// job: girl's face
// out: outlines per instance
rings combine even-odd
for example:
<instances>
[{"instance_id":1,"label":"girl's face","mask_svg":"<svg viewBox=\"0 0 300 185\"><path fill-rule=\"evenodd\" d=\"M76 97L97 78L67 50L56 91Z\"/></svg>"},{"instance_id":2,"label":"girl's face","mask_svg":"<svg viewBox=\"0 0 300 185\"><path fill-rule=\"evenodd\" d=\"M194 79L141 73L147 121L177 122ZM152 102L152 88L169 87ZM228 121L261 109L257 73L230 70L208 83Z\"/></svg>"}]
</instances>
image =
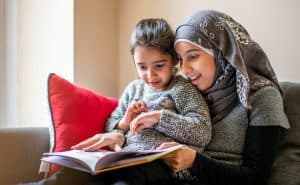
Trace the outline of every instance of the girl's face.
<instances>
[{"instance_id":1,"label":"girl's face","mask_svg":"<svg viewBox=\"0 0 300 185\"><path fill-rule=\"evenodd\" d=\"M159 90L164 90L168 86L173 75L173 60L171 56L171 55L161 52L160 50L147 47L143 47L139 46L135 48L133 57L138 75L144 82L154 89Z\"/></svg>"},{"instance_id":2,"label":"girl's face","mask_svg":"<svg viewBox=\"0 0 300 185\"><path fill-rule=\"evenodd\" d=\"M215 77L216 73L216 67L214 59L214 57L210 55L206 52L200 48L190 43L186 42L178 42L175 47L180 63L180 68L182 72L186 75L186 77L190 79L191 83L197 87L200 91L204 91L211 87L214 82Z\"/></svg>"}]
</instances>

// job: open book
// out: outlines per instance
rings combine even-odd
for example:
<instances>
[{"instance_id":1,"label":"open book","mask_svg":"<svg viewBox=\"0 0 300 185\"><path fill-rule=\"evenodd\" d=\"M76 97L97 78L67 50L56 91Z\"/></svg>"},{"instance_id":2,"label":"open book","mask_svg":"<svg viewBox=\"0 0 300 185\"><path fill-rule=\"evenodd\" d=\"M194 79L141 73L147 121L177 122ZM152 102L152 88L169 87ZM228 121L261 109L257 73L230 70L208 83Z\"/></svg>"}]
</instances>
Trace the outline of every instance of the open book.
<instances>
[{"instance_id":1,"label":"open book","mask_svg":"<svg viewBox=\"0 0 300 185\"><path fill-rule=\"evenodd\" d=\"M87 152L80 150L71 150L62 152L44 153L41 160L46 162L53 163L63 166L83 171L87 172L91 174L97 174L103 172L121 168L142 164L150 162L160 158L181 148L185 145L178 145L173 147L162 150L154 150L132 151L123 151L115 152L103 150L98 151L94 152Z\"/></svg>"}]
</instances>

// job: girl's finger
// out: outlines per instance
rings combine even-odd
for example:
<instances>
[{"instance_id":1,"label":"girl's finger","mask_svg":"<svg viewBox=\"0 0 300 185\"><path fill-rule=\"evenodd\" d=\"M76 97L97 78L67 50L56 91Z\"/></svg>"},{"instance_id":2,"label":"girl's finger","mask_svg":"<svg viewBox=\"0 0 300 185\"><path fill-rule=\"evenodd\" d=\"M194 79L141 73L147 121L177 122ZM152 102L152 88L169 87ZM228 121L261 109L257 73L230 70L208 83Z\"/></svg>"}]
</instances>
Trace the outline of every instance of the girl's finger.
<instances>
[{"instance_id":1,"label":"girl's finger","mask_svg":"<svg viewBox=\"0 0 300 185\"><path fill-rule=\"evenodd\" d=\"M85 148L85 147L90 145L96 142L95 137L91 137L93 138L90 138L79 143L71 147L73 149L81 149Z\"/></svg>"},{"instance_id":2,"label":"girl's finger","mask_svg":"<svg viewBox=\"0 0 300 185\"><path fill-rule=\"evenodd\" d=\"M145 110L146 106L145 102L143 101L139 101L139 105L142 110Z\"/></svg>"},{"instance_id":3,"label":"girl's finger","mask_svg":"<svg viewBox=\"0 0 300 185\"><path fill-rule=\"evenodd\" d=\"M108 144L104 142L103 142L102 138L101 140L97 141L99 142L93 143L92 144L87 146L82 149L85 151L94 151L99 150L99 149L109 145L110 144Z\"/></svg>"}]
</instances>

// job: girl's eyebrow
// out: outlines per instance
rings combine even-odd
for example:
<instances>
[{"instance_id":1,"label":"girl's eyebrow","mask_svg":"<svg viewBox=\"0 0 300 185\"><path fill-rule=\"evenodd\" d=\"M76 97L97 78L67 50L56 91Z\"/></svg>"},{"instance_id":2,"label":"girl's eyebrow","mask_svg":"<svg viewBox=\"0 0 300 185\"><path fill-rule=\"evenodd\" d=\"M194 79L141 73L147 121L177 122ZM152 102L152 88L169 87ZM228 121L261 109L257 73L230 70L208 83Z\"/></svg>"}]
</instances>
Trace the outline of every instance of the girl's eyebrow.
<instances>
[{"instance_id":1,"label":"girl's eyebrow","mask_svg":"<svg viewBox=\"0 0 300 185\"><path fill-rule=\"evenodd\" d=\"M162 59L162 60L153 61L152 63L156 64L157 63L163 63L167 61L166 59Z\"/></svg>"},{"instance_id":2,"label":"girl's eyebrow","mask_svg":"<svg viewBox=\"0 0 300 185\"><path fill-rule=\"evenodd\" d=\"M161 59L163 60L158 60L150 62L153 64L162 63L164 63L168 60L165 59ZM143 65L145 63L141 62L139 62L135 64L139 65Z\"/></svg>"}]
</instances>

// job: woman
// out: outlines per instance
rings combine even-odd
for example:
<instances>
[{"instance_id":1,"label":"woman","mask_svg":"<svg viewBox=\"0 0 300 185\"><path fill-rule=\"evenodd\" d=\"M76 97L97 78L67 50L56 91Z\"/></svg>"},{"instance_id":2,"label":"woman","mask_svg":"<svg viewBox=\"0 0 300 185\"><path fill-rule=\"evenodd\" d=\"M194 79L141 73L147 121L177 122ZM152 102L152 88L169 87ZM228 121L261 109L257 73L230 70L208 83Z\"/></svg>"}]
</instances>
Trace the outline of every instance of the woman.
<instances>
[{"instance_id":1,"label":"woman","mask_svg":"<svg viewBox=\"0 0 300 185\"><path fill-rule=\"evenodd\" d=\"M274 72L264 51L250 37L244 27L227 15L214 11L199 11L190 17L181 25L177 29L176 33L175 48L179 58L181 71L206 97L210 111L213 125L211 142L206 146L204 153L198 153L193 149L188 147L164 158L164 162L175 171L184 169L188 169L195 178L196 184L231 184L252 184L266 184L271 170L281 129L290 127L283 108L282 93ZM164 148L177 144L173 142L162 144L159 148Z\"/></svg>"}]
</instances>

